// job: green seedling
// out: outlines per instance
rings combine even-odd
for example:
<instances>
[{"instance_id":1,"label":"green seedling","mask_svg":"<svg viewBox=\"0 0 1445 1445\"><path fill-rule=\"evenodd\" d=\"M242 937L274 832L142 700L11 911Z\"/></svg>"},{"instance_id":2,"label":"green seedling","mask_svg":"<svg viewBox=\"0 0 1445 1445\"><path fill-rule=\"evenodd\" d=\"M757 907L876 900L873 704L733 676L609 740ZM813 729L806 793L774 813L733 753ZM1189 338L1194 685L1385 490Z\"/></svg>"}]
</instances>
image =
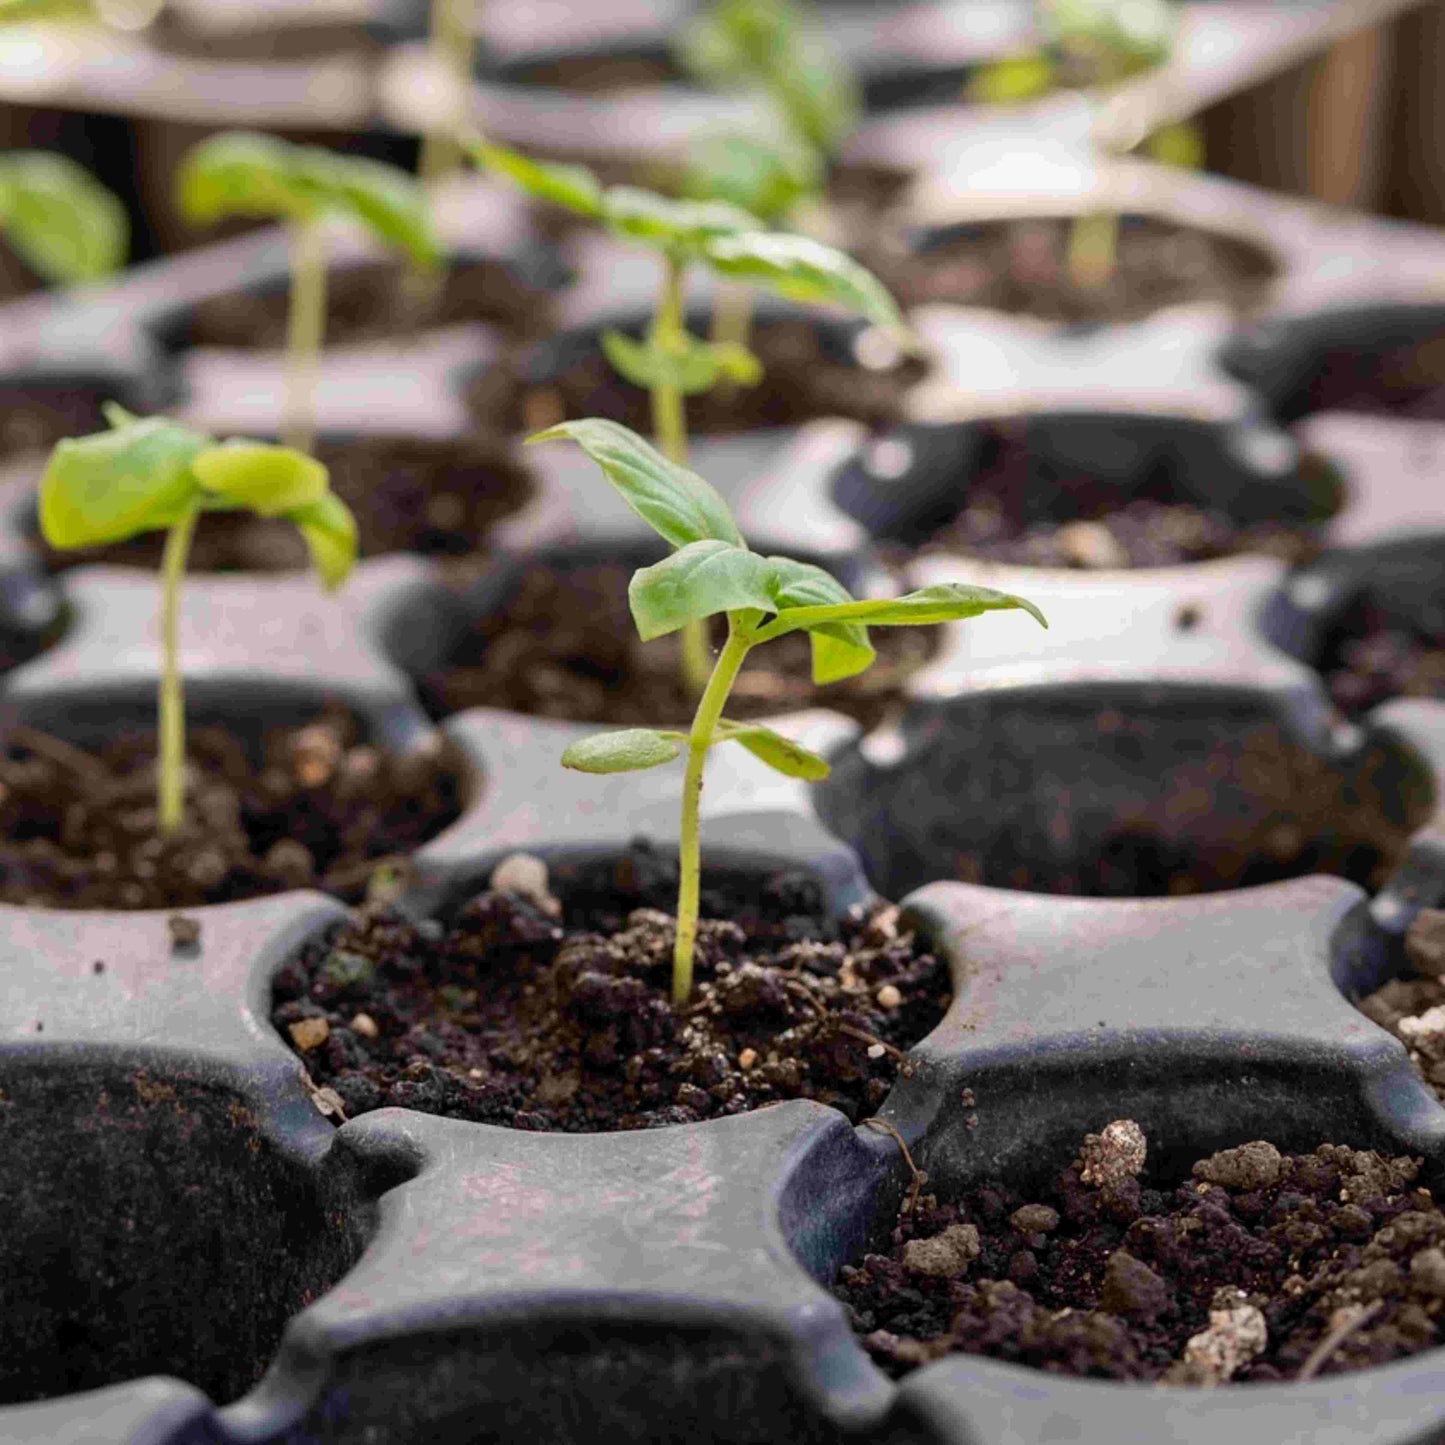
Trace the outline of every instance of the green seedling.
<instances>
[{"instance_id":1,"label":"green seedling","mask_svg":"<svg viewBox=\"0 0 1445 1445\"><path fill-rule=\"evenodd\" d=\"M533 442L567 438L581 446L632 509L675 549L663 562L636 571L629 586L629 605L640 636L647 641L722 614L727 620L727 640L714 665L688 732L641 727L597 735L570 746L561 757L564 766L595 774L647 769L686 755L679 838L680 873L672 985L673 1003L683 1005L691 994L700 887L699 805L707 756L713 746L734 742L786 776L817 782L829 772L827 761L763 725L729 721L722 713L739 672L751 648L800 630L810 635L813 682L826 685L859 674L874 662L868 627L932 625L992 611L1022 609L1047 625L1034 605L1014 595L961 584L938 584L892 600L856 600L823 569L784 557L764 557L748 549L721 494L699 476L667 459L628 429L608 421L593 419L560 424L528 439Z\"/></svg>"},{"instance_id":2,"label":"green seedling","mask_svg":"<svg viewBox=\"0 0 1445 1445\"><path fill-rule=\"evenodd\" d=\"M970 83L970 97L988 103L1018 103L1062 89L1107 90L1169 63L1177 36L1178 14L1170 0L1039 0L1039 26L1045 40L1042 49L1031 54L1009 57L984 68ZM1067 265L1074 283L1086 289L1099 289L1110 282L1117 264L1118 216L1110 211L1081 215L1071 228ZM1144 138L1141 149L1160 162L1196 169L1204 158L1199 129L1186 121L1167 125Z\"/></svg>"},{"instance_id":3,"label":"green seedling","mask_svg":"<svg viewBox=\"0 0 1445 1445\"><path fill-rule=\"evenodd\" d=\"M242 511L289 520L302 532L315 570L327 589L337 588L349 573L356 555L356 524L345 504L330 490L327 470L321 463L294 449L242 439L220 442L163 417L140 419L111 403L105 409L110 431L60 442L52 452L40 484L39 515L43 537L58 550L118 543L151 530L166 532L161 574L161 674L159 686L157 815L159 832L166 837L179 829L184 813L185 711L178 655L179 599L189 548L198 517L208 511Z\"/></svg>"},{"instance_id":4,"label":"green seedling","mask_svg":"<svg viewBox=\"0 0 1445 1445\"><path fill-rule=\"evenodd\" d=\"M211 224L228 217L281 219L290 232L291 272L287 333L288 379L283 434L289 446L309 452L315 434L314 397L325 328L328 259L323 224L328 217L343 216L362 224L381 242L401 252L418 270L432 270L439 264L440 251L429 220L425 191L415 178L389 165L249 132L228 132L199 143L183 160L177 180L177 201L184 217L198 224Z\"/></svg>"},{"instance_id":5,"label":"green seedling","mask_svg":"<svg viewBox=\"0 0 1445 1445\"><path fill-rule=\"evenodd\" d=\"M440 76L444 76L448 94L463 98L471 81L475 40L468 13L470 7L466 0L430 0L428 46L432 62ZM443 123L429 129L423 137L418 160L418 176L425 187L433 188L459 168L462 156L454 133L463 120L461 115L452 115Z\"/></svg>"},{"instance_id":6,"label":"green seedling","mask_svg":"<svg viewBox=\"0 0 1445 1445\"><path fill-rule=\"evenodd\" d=\"M677 201L631 186L604 187L585 167L545 163L471 136L464 142L478 164L507 176L529 195L603 224L613 234L656 251L662 262L662 286L647 339L641 343L615 330L604 333L601 344L610 363L627 380L650 392L655 445L675 464L684 465L688 456L685 396L705 392L724 379L743 385L755 384L762 374L758 359L739 342L697 339L685 329L684 282L688 266L701 264L721 280L762 287L793 301L837 304L898 335L905 331L899 309L880 282L852 258L811 238L767 230L758 217L723 201ZM684 681L695 694L705 686L712 667L700 624L685 628L681 652Z\"/></svg>"},{"instance_id":7,"label":"green seedling","mask_svg":"<svg viewBox=\"0 0 1445 1445\"><path fill-rule=\"evenodd\" d=\"M16 253L45 281L58 284L74 284L101 279L124 266L129 242L129 223L123 204L83 168L63 155L37 151L0 153L0 230Z\"/></svg>"}]
</instances>

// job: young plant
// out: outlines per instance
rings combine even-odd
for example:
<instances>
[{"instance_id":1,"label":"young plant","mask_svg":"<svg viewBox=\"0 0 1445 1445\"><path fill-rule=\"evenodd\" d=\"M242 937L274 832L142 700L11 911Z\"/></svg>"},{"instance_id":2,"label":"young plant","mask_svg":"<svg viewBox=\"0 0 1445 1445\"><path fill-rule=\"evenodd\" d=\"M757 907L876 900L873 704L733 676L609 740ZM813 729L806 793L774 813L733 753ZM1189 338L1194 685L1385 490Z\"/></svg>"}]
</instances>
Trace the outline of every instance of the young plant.
<instances>
[{"instance_id":1,"label":"young plant","mask_svg":"<svg viewBox=\"0 0 1445 1445\"><path fill-rule=\"evenodd\" d=\"M984 68L969 85L972 98L989 103L1021 102L1061 89L1107 90L1170 62L1177 33L1178 15L1170 0L1039 0L1039 23L1046 42L1038 52L1008 58ZM1117 263L1118 215L1110 211L1081 215L1070 230L1068 270L1076 285L1095 290L1109 283ZM1196 127L1186 121L1168 125L1143 138L1142 150L1159 161L1191 169L1202 163L1202 140ZM1101 150L1131 150L1139 139L1136 134L1117 147L1100 139Z\"/></svg>"},{"instance_id":2,"label":"young plant","mask_svg":"<svg viewBox=\"0 0 1445 1445\"><path fill-rule=\"evenodd\" d=\"M39 520L46 542L62 550L117 543L151 530L166 532L161 575L161 675L159 685L157 815L159 832L166 837L180 828L184 809L185 713L178 659L179 596L194 528L202 512L251 511L262 517L284 517L300 529L316 571L327 589L337 588L349 573L356 554L356 523L344 503L330 490L327 469L297 450L238 438L221 443L163 417L137 418L111 403L105 411L112 430L59 443L52 452L39 487Z\"/></svg>"},{"instance_id":3,"label":"young plant","mask_svg":"<svg viewBox=\"0 0 1445 1445\"><path fill-rule=\"evenodd\" d=\"M56 284L74 284L101 279L124 266L129 244L129 222L123 204L83 168L63 155L37 151L0 152L0 231L17 254L44 280Z\"/></svg>"},{"instance_id":4,"label":"young plant","mask_svg":"<svg viewBox=\"0 0 1445 1445\"><path fill-rule=\"evenodd\" d=\"M602 348L613 367L627 380L649 391L656 447L674 464L684 465L688 456L684 397L709 390L722 379L753 385L762 374L758 359L739 342L695 338L685 329L684 282L688 266L699 263L720 278L766 288L790 300L837 304L901 335L904 329L899 310L881 283L852 258L811 238L766 230L759 218L723 201L677 201L631 186L604 187L586 167L547 164L472 136L465 143L479 165L501 172L530 195L598 222L617 236L656 250L662 262L662 287L647 338L642 344L614 329L603 333ZM712 667L701 625L688 624L682 640L683 679L695 693L705 686Z\"/></svg>"},{"instance_id":5,"label":"young plant","mask_svg":"<svg viewBox=\"0 0 1445 1445\"><path fill-rule=\"evenodd\" d=\"M532 442L569 438L581 446L632 509L675 549L665 561L635 572L629 587L630 608L641 638L651 640L722 613L727 619L727 640L713 667L688 732L640 727L593 736L566 749L562 765L595 774L639 770L670 762L686 751L679 839L680 874L672 984L673 1003L683 1005L691 993L700 886L699 805L708 751L719 744L735 742L783 774L815 782L829 773L825 760L763 725L726 720L723 708L750 649L798 630L810 635L813 682L833 683L865 671L875 660L868 627L930 625L998 610L1023 609L1047 626L1035 606L1018 596L961 584L938 584L892 600L856 600L823 569L784 557L764 557L748 549L723 498L703 478L669 461L628 429L608 421L591 419L560 424L528 439Z\"/></svg>"},{"instance_id":6,"label":"young plant","mask_svg":"<svg viewBox=\"0 0 1445 1445\"><path fill-rule=\"evenodd\" d=\"M289 446L309 452L315 439L314 394L325 327L327 263L323 223L329 216L345 216L365 226L377 239L403 253L415 268L428 271L439 264L439 248L431 228L424 189L414 177L386 164L249 132L228 132L199 143L183 160L176 185L180 212L194 223L209 224L231 216L280 219L289 227L291 254L291 277L287 331L288 377L283 434Z\"/></svg>"}]
</instances>

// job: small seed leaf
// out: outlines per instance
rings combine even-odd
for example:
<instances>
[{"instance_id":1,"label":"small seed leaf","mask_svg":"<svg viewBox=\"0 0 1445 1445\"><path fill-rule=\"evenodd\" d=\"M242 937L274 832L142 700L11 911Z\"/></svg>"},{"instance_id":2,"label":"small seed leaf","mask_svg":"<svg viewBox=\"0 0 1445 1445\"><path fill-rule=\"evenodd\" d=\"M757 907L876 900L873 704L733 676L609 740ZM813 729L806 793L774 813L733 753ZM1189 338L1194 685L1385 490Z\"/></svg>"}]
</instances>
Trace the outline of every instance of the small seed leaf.
<instances>
[{"instance_id":1,"label":"small seed leaf","mask_svg":"<svg viewBox=\"0 0 1445 1445\"><path fill-rule=\"evenodd\" d=\"M199 487L190 466L194 458L212 445L210 439L163 417L128 422L101 433L62 441L54 448L40 483L39 516L42 533L51 546L67 549L121 541L142 532L170 526L198 497Z\"/></svg>"},{"instance_id":2,"label":"small seed leaf","mask_svg":"<svg viewBox=\"0 0 1445 1445\"><path fill-rule=\"evenodd\" d=\"M829 764L822 758L799 744L760 724L735 725L726 723L717 740L737 742L762 761L784 775L812 782L826 778L830 771Z\"/></svg>"},{"instance_id":3,"label":"small seed leaf","mask_svg":"<svg viewBox=\"0 0 1445 1445\"><path fill-rule=\"evenodd\" d=\"M677 630L692 621L720 613L745 609L775 610L769 587L772 572L770 560L739 546L712 539L690 543L657 564L634 572L629 588L629 600L635 624L644 642Z\"/></svg>"},{"instance_id":4,"label":"small seed leaf","mask_svg":"<svg viewBox=\"0 0 1445 1445\"><path fill-rule=\"evenodd\" d=\"M328 472L324 465L301 452L285 447L235 438L199 453L190 463L198 481L208 493L263 516L283 515L320 499L328 491Z\"/></svg>"},{"instance_id":5,"label":"small seed leaf","mask_svg":"<svg viewBox=\"0 0 1445 1445\"><path fill-rule=\"evenodd\" d=\"M717 239L760 230L763 224L757 217L723 201L685 201L673 200L639 188L619 185L608 188L603 197L603 220L616 235L661 249L696 256L702 254L707 244Z\"/></svg>"},{"instance_id":6,"label":"small seed leaf","mask_svg":"<svg viewBox=\"0 0 1445 1445\"><path fill-rule=\"evenodd\" d=\"M586 167L537 161L515 150L480 139L470 139L464 143L477 165L500 172L530 196L588 217L597 218L602 215L602 188L595 175Z\"/></svg>"},{"instance_id":7,"label":"small seed leaf","mask_svg":"<svg viewBox=\"0 0 1445 1445\"><path fill-rule=\"evenodd\" d=\"M335 493L327 491L323 496L286 513L286 518L299 528L308 548L313 566L327 590L335 590L346 578L355 562L357 551L357 530L354 517L346 505Z\"/></svg>"},{"instance_id":8,"label":"small seed leaf","mask_svg":"<svg viewBox=\"0 0 1445 1445\"><path fill-rule=\"evenodd\" d=\"M639 728L594 735L571 745L563 752L562 766L589 773L612 773L647 769L673 760L680 754L681 746L678 735L651 729Z\"/></svg>"},{"instance_id":9,"label":"small seed leaf","mask_svg":"<svg viewBox=\"0 0 1445 1445\"><path fill-rule=\"evenodd\" d=\"M903 321L897 306L881 282L850 256L808 237L778 232L732 233L708 239L703 249L703 259L718 273L764 286L793 301L837 304L880 326L902 331Z\"/></svg>"},{"instance_id":10,"label":"small seed leaf","mask_svg":"<svg viewBox=\"0 0 1445 1445\"><path fill-rule=\"evenodd\" d=\"M607 420L595 418L563 423L528 438L531 443L568 438L576 442L598 466L630 507L674 548L710 538L740 548L744 544L725 500L702 477L669 461L629 428Z\"/></svg>"},{"instance_id":11,"label":"small seed leaf","mask_svg":"<svg viewBox=\"0 0 1445 1445\"><path fill-rule=\"evenodd\" d=\"M112 273L124 264L129 245L129 222L124 205L81 166L62 155L43 152L11 152L0 157L0 229L25 262L46 281L69 284L94 280Z\"/></svg>"},{"instance_id":12,"label":"small seed leaf","mask_svg":"<svg viewBox=\"0 0 1445 1445\"><path fill-rule=\"evenodd\" d=\"M313 215L318 208L316 196L297 187L290 162L294 146L280 139L250 132L226 132L210 138L191 149L183 159L176 178L177 203L183 216L197 224L209 224L231 215L271 217Z\"/></svg>"}]
</instances>

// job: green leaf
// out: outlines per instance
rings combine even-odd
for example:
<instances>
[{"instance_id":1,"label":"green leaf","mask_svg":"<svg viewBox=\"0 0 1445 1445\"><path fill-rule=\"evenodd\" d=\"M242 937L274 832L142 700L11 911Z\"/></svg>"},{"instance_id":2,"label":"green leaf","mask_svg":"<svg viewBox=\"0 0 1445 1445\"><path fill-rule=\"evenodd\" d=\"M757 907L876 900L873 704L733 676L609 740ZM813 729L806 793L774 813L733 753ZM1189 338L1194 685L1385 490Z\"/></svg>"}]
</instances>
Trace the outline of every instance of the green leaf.
<instances>
[{"instance_id":1,"label":"green leaf","mask_svg":"<svg viewBox=\"0 0 1445 1445\"><path fill-rule=\"evenodd\" d=\"M1048 0L1041 16L1045 34L1068 55L1086 62L1095 62L1098 81L1113 81L1166 63L1172 50L1177 26L1177 14L1170 0Z\"/></svg>"},{"instance_id":2,"label":"green leaf","mask_svg":"<svg viewBox=\"0 0 1445 1445\"><path fill-rule=\"evenodd\" d=\"M250 132L226 132L207 139L191 149L182 160L176 179L176 201L183 217L198 224L210 224L229 216L274 217L312 216L319 209L317 196L297 186L290 159L296 147L280 139Z\"/></svg>"},{"instance_id":3,"label":"green leaf","mask_svg":"<svg viewBox=\"0 0 1445 1445\"><path fill-rule=\"evenodd\" d=\"M313 566L327 590L335 590L346 578L355 562L357 551L357 530L354 517L343 501L332 492L328 491L318 499L287 512L285 517L299 528L307 545Z\"/></svg>"},{"instance_id":4,"label":"green leaf","mask_svg":"<svg viewBox=\"0 0 1445 1445\"><path fill-rule=\"evenodd\" d=\"M821 619L817 624L809 627L813 681L820 685L840 681L865 671L874 661L876 654L869 640L866 625L850 620ZM852 596L831 574L815 566L780 557L769 558L773 567L771 611L780 614L811 607L835 607L853 604ZM763 638L772 635L776 622L763 630Z\"/></svg>"},{"instance_id":5,"label":"green leaf","mask_svg":"<svg viewBox=\"0 0 1445 1445\"><path fill-rule=\"evenodd\" d=\"M969 99L982 104L1010 104L1022 102L1048 94L1057 84L1056 66L1045 54L1030 54L1005 58L985 65L969 79L965 90Z\"/></svg>"},{"instance_id":6,"label":"green leaf","mask_svg":"<svg viewBox=\"0 0 1445 1445\"><path fill-rule=\"evenodd\" d=\"M1205 144L1202 130L1192 121L1182 121L1164 126L1147 137L1142 146L1144 153L1160 163L1190 170L1202 169L1205 159Z\"/></svg>"},{"instance_id":7,"label":"green leaf","mask_svg":"<svg viewBox=\"0 0 1445 1445\"><path fill-rule=\"evenodd\" d=\"M823 302L839 305L881 326L902 330L903 322L897 306L881 282L851 257L808 237L774 232L760 232L716 237L707 242L702 257L716 272L767 287L786 298L807 303Z\"/></svg>"},{"instance_id":8,"label":"green leaf","mask_svg":"<svg viewBox=\"0 0 1445 1445\"><path fill-rule=\"evenodd\" d=\"M328 491L328 472L324 465L301 452L285 447L236 438L197 454L190 463L197 480L207 492L264 516L282 515L321 499Z\"/></svg>"},{"instance_id":9,"label":"green leaf","mask_svg":"<svg viewBox=\"0 0 1445 1445\"><path fill-rule=\"evenodd\" d=\"M793 56L786 69L774 73L772 87L793 129L824 154L835 155L861 119L863 109L861 87L838 53L832 52L819 30L794 32Z\"/></svg>"},{"instance_id":10,"label":"green leaf","mask_svg":"<svg viewBox=\"0 0 1445 1445\"><path fill-rule=\"evenodd\" d=\"M772 576L772 561L737 545L710 539L689 543L659 563L635 572L629 586L629 603L640 637L645 641L675 631L694 620L741 609L775 610L769 586Z\"/></svg>"},{"instance_id":11,"label":"green leaf","mask_svg":"<svg viewBox=\"0 0 1445 1445\"><path fill-rule=\"evenodd\" d=\"M300 147L294 161L298 178L313 189L328 211L348 215L368 228L380 241L405 254L415 269L434 270L441 262L441 247L432 229L426 191L416 178L393 166L364 157L343 155L319 148Z\"/></svg>"},{"instance_id":12,"label":"green leaf","mask_svg":"<svg viewBox=\"0 0 1445 1445\"><path fill-rule=\"evenodd\" d=\"M590 773L613 773L647 769L673 760L681 753L681 739L679 734L639 728L594 735L571 745L564 751L561 761L564 767Z\"/></svg>"},{"instance_id":13,"label":"green leaf","mask_svg":"<svg viewBox=\"0 0 1445 1445\"><path fill-rule=\"evenodd\" d=\"M755 216L723 201L678 201L633 186L612 186L603 195L602 216L609 229L619 236L664 250L680 252L689 256L699 256L708 242L721 238L761 230L763 223Z\"/></svg>"},{"instance_id":14,"label":"green leaf","mask_svg":"<svg viewBox=\"0 0 1445 1445\"><path fill-rule=\"evenodd\" d=\"M113 273L125 263L129 242L129 220L123 204L82 167L62 155L39 152L11 152L0 157L0 223L11 246L43 280L66 284L91 281Z\"/></svg>"},{"instance_id":15,"label":"green leaf","mask_svg":"<svg viewBox=\"0 0 1445 1445\"><path fill-rule=\"evenodd\" d=\"M875 599L822 604L798 603L783 611L765 630L769 638L838 621L856 622L868 626L919 626L971 618L992 610L1025 610L1045 628L1049 624L1037 607L1026 599L992 589L957 583L942 583L892 599Z\"/></svg>"},{"instance_id":16,"label":"green leaf","mask_svg":"<svg viewBox=\"0 0 1445 1445\"><path fill-rule=\"evenodd\" d=\"M679 338L680 344L674 349L658 347L650 342L639 342L616 330L607 330L601 336L602 349L608 360L623 377L638 387L649 390L659 385L672 385L687 395L705 392L715 384L719 373L718 361L708 344L690 336Z\"/></svg>"},{"instance_id":17,"label":"green leaf","mask_svg":"<svg viewBox=\"0 0 1445 1445\"><path fill-rule=\"evenodd\" d=\"M588 419L560 424L528 438L529 444L566 438L576 442L597 465L633 511L675 548L708 538L742 548L743 541L724 498L699 475L668 460L629 428L604 419Z\"/></svg>"},{"instance_id":18,"label":"green leaf","mask_svg":"<svg viewBox=\"0 0 1445 1445\"><path fill-rule=\"evenodd\" d=\"M748 347L738 342L708 342L707 346L716 364L718 373L736 384L743 386L756 386L763 378L763 367L761 361Z\"/></svg>"},{"instance_id":19,"label":"green leaf","mask_svg":"<svg viewBox=\"0 0 1445 1445\"><path fill-rule=\"evenodd\" d=\"M812 150L800 150L795 154L745 135L729 133L706 134L692 147L682 185L683 193L692 200L711 199L724 201L773 224L781 222L803 196L817 194L823 187L822 169Z\"/></svg>"},{"instance_id":20,"label":"green leaf","mask_svg":"<svg viewBox=\"0 0 1445 1445\"><path fill-rule=\"evenodd\" d=\"M148 418L85 437L60 441L52 452L39 487L39 516L42 533L50 546L65 549L122 541L141 532L169 527L198 497L199 487L190 466L194 458L212 445L209 438L164 418Z\"/></svg>"},{"instance_id":21,"label":"green leaf","mask_svg":"<svg viewBox=\"0 0 1445 1445\"><path fill-rule=\"evenodd\" d=\"M515 150L473 137L463 142L478 166L500 172L530 196L585 216L599 219L602 214L602 187L593 172L582 166L557 164L537 161Z\"/></svg>"},{"instance_id":22,"label":"green leaf","mask_svg":"<svg viewBox=\"0 0 1445 1445\"><path fill-rule=\"evenodd\" d=\"M720 726L718 741L739 743L760 760L784 775L812 782L820 781L829 775L830 767L825 760L799 744L760 724L732 724L725 720Z\"/></svg>"}]
</instances>

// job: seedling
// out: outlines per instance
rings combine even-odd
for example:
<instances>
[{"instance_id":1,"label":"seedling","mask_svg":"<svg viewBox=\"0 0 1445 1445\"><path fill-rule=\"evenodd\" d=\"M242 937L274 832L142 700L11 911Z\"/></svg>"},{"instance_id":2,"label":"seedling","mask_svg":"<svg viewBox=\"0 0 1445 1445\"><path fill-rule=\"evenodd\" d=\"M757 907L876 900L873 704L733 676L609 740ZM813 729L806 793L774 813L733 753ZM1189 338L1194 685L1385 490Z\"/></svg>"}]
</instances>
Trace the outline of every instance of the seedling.
<instances>
[{"instance_id":1,"label":"seedling","mask_svg":"<svg viewBox=\"0 0 1445 1445\"><path fill-rule=\"evenodd\" d=\"M1046 41L1038 52L1009 58L984 68L969 86L972 98L991 103L1021 102L1061 89L1107 90L1169 63L1177 35L1177 14L1170 0L1039 0L1039 22ZM1080 216L1070 230L1068 270L1076 285L1095 290L1109 283L1117 264L1118 214L1105 211ZM1162 127L1142 139L1143 152L1165 163L1194 169L1203 162L1203 145L1197 128L1185 120ZM1102 151L1132 149L1139 136L1129 136L1120 144L1101 135L1097 125L1094 130Z\"/></svg>"},{"instance_id":2,"label":"seedling","mask_svg":"<svg viewBox=\"0 0 1445 1445\"><path fill-rule=\"evenodd\" d=\"M317 574L328 589L338 588L350 570L356 555L356 524L346 505L331 491L326 467L295 449L237 438L221 443L166 418L136 418L112 403L104 409L112 430L57 444L40 483L39 512L42 534L52 547L70 549L116 543L153 530L167 533L161 571L161 672L158 703L159 727L157 818L160 835L173 835L184 818L185 711L178 657L178 623L180 591L194 528L202 512L250 511L262 517L284 517L300 529Z\"/></svg>"},{"instance_id":3,"label":"seedling","mask_svg":"<svg viewBox=\"0 0 1445 1445\"><path fill-rule=\"evenodd\" d=\"M662 289L645 343L609 329L601 343L608 360L625 379L650 392L655 445L673 464L684 465L688 454L684 396L705 392L724 379L745 385L757 382L762 370L755 356L738 342L695 338L685 329L684 278L689 264L702 264L720 278L767 288L793 301L836 303L899 335L904 330L899 310L881 283L852 258L811 238L766 230L757 216L722 201L677 201L631 186L604 187L587 168L540 162L472 136L465 142L479 164L503 173L530 195L599 222L616 235L656 250L662 261ZM701 626L688 625L682 638L683 678L695 694L705 686L712 667Z\"/></svg>"},{"instance_id":4,"label":"seedling","mask_svg":"<svg viewBox=\"0 0 1445 1445\"><path fill-rule=\"evenodd\" d=\"M672 761L686 751L679 840L680 873L672 984L673 1004L683 1005L691 993L700 886L699 805L708 751L721 743L736 742L769 766L788 776L815 782L829 773L827 761L763 725L728 721L722 713L741 666L752 648L798 630L810 635L813 682L829 684L864 672L876 658L867 633L869 626L931 625L997 610L1023 609L1047 626L1037 607L1016 595L960 584L938 584L892 600L856 600L830 574L815 566L782 557L764 557L748 549L722 496L699 476L667 459L628 429L603 419L562 423L528 439L532 442L569 438L581 446L632 509L675 549L663 562L636 571L629 586L629 604L640 636L647 641L721 614L727 619L727 640L712 669L688 733L643 727L596 735L572 745L563 753L562 765L585 772L610 773L644 769Z\"/></svg>"},{"instance_id":5,"label":"seedling","mask_svg":"<svg viewBox=\"0 0 1445 1445\"><path fill-rule=\"evenodd\" d=\"M0 153L0 230L14 250L43 280L64 285L98 280L118 270L125 262L129 239L129 221L122 203L78 164L61 155L40 151Z\"/></svg>"},{"instance_id":6,"label":"seedling","mask_svg":"<svg viewBox=\"0 0 1445 1445\"><path fill-rule=\"evenodd\" d=\"M330 216L344 216L362 224L383 243L402 252L418 270L431 270L439 264L439 248L430 225L424 189L414 177L383 163L247 132L228 132L199 143L183 160L176 186L181 213L194 223L209 224L231 216L281 219L290 231L291 275L287 331L288 379L283 434L288 444L299 451L310 451L315 433L314 397L326 317L327 259L323 222Z\"/></svg>"}]
</instances>

